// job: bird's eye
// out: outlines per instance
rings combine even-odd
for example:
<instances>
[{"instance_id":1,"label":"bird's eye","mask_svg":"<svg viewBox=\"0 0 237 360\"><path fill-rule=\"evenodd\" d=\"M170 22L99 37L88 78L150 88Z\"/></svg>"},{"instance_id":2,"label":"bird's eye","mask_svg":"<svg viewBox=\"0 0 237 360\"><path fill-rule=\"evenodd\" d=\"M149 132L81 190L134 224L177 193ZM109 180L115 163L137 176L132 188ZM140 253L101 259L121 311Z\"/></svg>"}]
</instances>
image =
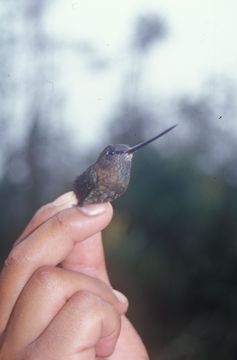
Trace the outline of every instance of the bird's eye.
<instances>
[{"instance_id":1,"label":"bird's eye","mask_svg":"<svg viewBox=\"0 0 237 360\"><path fill-rule=\"evenodd\" d=\"M115 154L115 151L113 150L107 150L106 155L109 155L110 156Z\"/></svg>"}]
</instances>

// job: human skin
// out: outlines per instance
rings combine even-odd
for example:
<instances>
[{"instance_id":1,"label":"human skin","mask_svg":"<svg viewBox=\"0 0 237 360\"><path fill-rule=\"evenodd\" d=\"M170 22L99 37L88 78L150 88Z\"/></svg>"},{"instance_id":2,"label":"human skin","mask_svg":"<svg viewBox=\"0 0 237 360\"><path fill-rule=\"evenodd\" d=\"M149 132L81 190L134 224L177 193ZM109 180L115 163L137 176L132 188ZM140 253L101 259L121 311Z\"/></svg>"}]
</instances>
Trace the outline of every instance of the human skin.
<instances>
[{"instance_id":1,"label":"human skin","mask_svg":"<svg viewBox=\"0 0 237 360\"><path fill-rule=\"evenodd\" d=\"M127 359L148 360L147 352L138 334L125 315L128 307L128 300L122 293L113 290L108 277L105 263L101 232L109 223L112 217L112 208L110 204L91 205L80 208L74 206L76 202L75 195L71 192L63 195L51 203L44 206L37 212L13 247L7 259L0 275L0 360L97 360L101 359L120 360Z\"/></svg>"}]
</instances>

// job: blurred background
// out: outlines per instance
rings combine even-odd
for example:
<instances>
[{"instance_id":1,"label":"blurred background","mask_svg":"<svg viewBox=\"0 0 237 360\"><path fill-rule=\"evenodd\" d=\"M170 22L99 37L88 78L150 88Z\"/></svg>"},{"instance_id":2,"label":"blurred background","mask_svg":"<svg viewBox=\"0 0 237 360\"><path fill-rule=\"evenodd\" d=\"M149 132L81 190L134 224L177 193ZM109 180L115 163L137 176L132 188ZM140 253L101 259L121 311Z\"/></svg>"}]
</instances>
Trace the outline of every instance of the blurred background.
<instances>
[{"instance_id":1,"label":"blurred background","mask_svg":"<svg viewBox=\"0 0 237 360\"><path fill-rule=\"evenodd\" d=\"M1 264L14 241L38 207L72 188L73 179L96 159L100 151L109 143L124 143L133 145L150 137L176 123L180 124L173 132L135 154L133 162L132 177L128 191L122 198L114 202L115 215L104 235L107 261L114 287L124 291L130 300L129 316L142 336L153 360L237 359L237 129L236 116L237 74L236 17L237 5L235 0L178 0L141 0L127 2L80 0L17 0L0 1L0 240Z\"/></svg>"}]
</instances>

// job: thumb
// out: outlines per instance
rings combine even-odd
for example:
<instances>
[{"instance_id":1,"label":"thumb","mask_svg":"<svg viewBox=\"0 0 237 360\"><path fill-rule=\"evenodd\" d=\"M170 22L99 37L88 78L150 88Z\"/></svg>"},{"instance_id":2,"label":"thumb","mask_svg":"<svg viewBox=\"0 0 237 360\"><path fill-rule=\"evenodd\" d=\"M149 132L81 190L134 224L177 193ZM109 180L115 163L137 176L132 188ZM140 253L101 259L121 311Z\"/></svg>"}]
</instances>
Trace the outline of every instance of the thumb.
<instances>
[{"instance_id":1,"label":"thumb","mask_svg":"<svg viewBox=\"0 0 237 360\"><path fill-rule=\"evenodd\" d=\"M61 265L64 268L70 270L81 272L94 277L98 278L107 283L109 283L109 280L106 267L105 260L102 236L101 232L99 232L81 242L75 243L74 247L64 260ZM112 205L108 204L107 212L108 218L112 219L113 212Z\"/></svg>"}]
</instances>

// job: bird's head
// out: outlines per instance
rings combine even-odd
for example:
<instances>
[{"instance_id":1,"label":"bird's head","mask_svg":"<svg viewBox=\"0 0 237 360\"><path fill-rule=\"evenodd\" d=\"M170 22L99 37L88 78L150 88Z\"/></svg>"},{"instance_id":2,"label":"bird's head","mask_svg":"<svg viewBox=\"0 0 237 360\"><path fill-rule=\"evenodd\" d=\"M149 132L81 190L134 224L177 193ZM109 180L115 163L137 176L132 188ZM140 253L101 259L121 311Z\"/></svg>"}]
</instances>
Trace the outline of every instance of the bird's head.
<instances>
[{"instance_id":1,"label":"bird's head","mask_svg":"<svg viewBox=\"0 0 237 360\"><path fill-rule=\"evenodd\" d=\"M128 150L131 148L127 145L123 144L117 144L113 145L108 145L101 153L97 161L104 168L113 166L114 165L124 162L131 162L133 155L132 153L128 153Z\"/></svg>"}]
</instances>

